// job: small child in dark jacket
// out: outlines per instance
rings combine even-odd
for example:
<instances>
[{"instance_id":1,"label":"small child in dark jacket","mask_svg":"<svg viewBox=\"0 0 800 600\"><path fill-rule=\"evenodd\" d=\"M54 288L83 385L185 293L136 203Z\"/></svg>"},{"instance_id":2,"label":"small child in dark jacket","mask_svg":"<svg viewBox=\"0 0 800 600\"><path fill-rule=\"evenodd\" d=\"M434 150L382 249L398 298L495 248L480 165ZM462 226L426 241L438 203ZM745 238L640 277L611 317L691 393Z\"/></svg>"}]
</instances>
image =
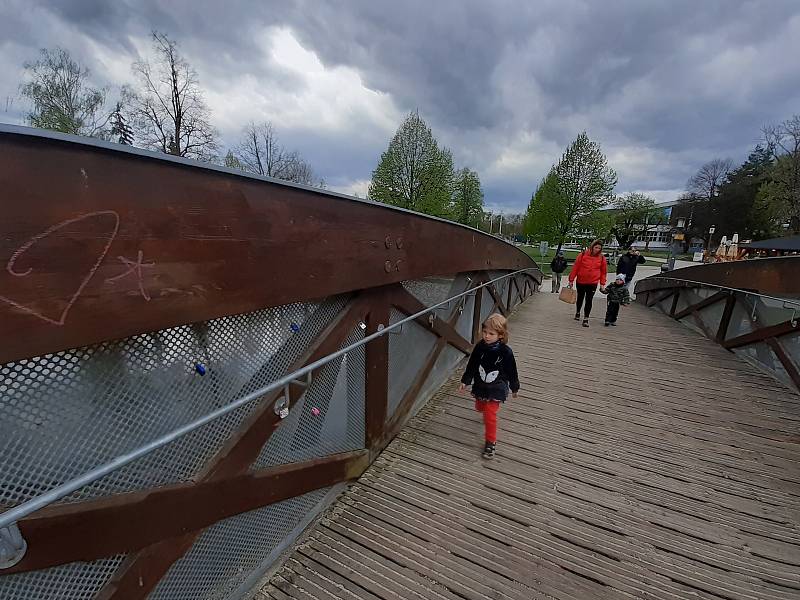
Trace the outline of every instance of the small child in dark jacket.
<instances>
[{"instance_id":1,"label":"small child in dark jacket","mask_svg":"<svg viewBox=\"0 0 800 600\"><path fill-rule=\"evenodd\" d=\"M507 320L501 315L496 313L488 316L482 326L482 339L475 347L471 354L458 390L463 393L468 385L472 384L472 395L475 399L475 409L482 413L485 429L485 443L483 458L490 459L495 456L497 433L497 413L501 404L506 400L510 389L512 396L516 399L520 386L514 354L508 344Z\"/></svg>"},{"instance_id":2,"label":"small child in dark jacket","mask_svg":"<svg viewBox=\"0 0 800 600\"><path fill-rule=\"evenodd\" d=\"M617 274L614 283L606 287L604 293L608 295L608 305L605 320L605 326L616 326L620 307L631 303L631 296L625 284L626 274Z\"/></svg>"}]
</instances>

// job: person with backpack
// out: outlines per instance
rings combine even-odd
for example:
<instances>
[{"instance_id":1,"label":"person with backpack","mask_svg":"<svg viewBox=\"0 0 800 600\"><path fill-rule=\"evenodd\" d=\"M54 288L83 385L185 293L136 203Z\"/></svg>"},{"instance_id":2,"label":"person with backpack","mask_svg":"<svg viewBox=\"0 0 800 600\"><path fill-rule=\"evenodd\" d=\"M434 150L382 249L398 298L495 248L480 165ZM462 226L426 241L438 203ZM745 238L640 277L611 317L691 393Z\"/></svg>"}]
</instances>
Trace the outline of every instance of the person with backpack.
<instances>
[{"instance_id":1,"label":"person with backpack","mask_svg":"<svg viewBox=\"0 0 800 600\"><path fill-rule=\"evenodd\" d=\"M575 320L580 320L582 306L584 306L584 312L583 327L589 327L589 318L592 308L592 302L599 283L602 293L605 289L607 278L607 259L602 255L603 241L595 240L588 249L578 256L569 275L569 287L573 288L573 283L577 281L577 299Z\"/></svg>"},{"instance_id":2,"label":"person with backpack","mask_svg":"<svg viewBox=\"0 0 800 600\"><path fill-rule=\"evenodd\" d=\"M551 293L559 293L561 286L562 276L568 265L565 255L564 250L559 250L557 254L551 262L552 280L551 278L552 286Z\"/></svg>"}]
</instances>

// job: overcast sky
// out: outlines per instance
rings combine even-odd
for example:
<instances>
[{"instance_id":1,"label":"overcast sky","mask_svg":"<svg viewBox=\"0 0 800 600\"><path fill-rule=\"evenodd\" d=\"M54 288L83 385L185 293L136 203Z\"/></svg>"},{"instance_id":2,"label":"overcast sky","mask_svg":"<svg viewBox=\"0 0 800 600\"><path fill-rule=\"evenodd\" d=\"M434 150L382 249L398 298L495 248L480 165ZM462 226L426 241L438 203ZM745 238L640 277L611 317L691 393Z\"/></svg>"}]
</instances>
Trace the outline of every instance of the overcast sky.
<instances>
[{"instance_id":1,"label":"overcast sky","mask_svg":"<svg viewBox=\"0 0 800 600\"><path fill-rule=\"evenodd\" d=\"M334 190L363 195L380 154L408 111L418 109L440 142L452 149L457 167L468 166L479 173L490 210L522 211L540 179L582 129L599 142L619 176L617 192L644 191L660 201L674 200L700 164L718 156L740 162L759 140L761 126L800 114L800 0L673 0L609 0L353 1L175 0L66 0L62 1L0 0L0 121L22 123L27 104L18 94L25 61L36 60L38 48L61 46L89 68L96 84L114 86L133 82L130 63L150 54L149 34L154 28L171 36L198 73L224 145L234 145L246 122L272 120L284 145L299 151Z\"/></svg>"}]
</instances>

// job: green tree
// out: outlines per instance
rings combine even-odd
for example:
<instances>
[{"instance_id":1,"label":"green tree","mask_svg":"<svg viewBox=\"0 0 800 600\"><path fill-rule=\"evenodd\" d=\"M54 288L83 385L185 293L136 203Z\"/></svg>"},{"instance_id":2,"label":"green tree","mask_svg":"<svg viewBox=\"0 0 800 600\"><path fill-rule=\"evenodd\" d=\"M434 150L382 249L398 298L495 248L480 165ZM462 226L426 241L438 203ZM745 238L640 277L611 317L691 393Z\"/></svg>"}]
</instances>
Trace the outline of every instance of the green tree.
<instances>
[{"instance_id":1,"label":"green tree","mask_svg":"<svg viewBox=\"0 0 800 600\"><path fill-rule=\"evenodd\" d=\"M450 216L452 211L453 175L453 162L451 152L445 148L440 148L430 129L415 111L408 115L393 137L372 174L372 179L369 188L369 197L374 200L416 211L444 217Z\"/></svg>"},{"instance_id":2,"label":"green tree","mask_svg":"<svg viewBox=\"0 0 800 600\"><path fill-rule=\"evenodd\" d=\"M242 170L246 170L244 166L234 153L229 149L223 160L223 165L228 168Z\"/></svg>"},{"instance_id":3,"label":"green tree","mask_svg":"<svg viewBox=\"0 0 800 600\"><path fill-rule=\"evenodd\" d=\"M40 60L25 64L25 75L28 80L21 88L21 93L32 102L33 106L27 116L28 123L35 127L78 135L104 137L105 129L110 116L104 109L106 98L106 90L91 87L88 81L90 73L88 69L74 60L66 50L60 48L40 50Z\"/></svg>"},{"instance_id":4,"label":"green tree","mask_svg":"<svg viewBox=\"0 0 800 600\"><path fill-rule=\"evenodd\" d=\"M598 143L592 142L583 131L568 148L554 169L559 191L559 195L563 204L563 217L557 231L557 241L559 250L575 225L600 209L612 196L617 180L616 172L608 166L606 157L602 152Z\"/></svg>"},{"instance_id":5,"label":"green tree","mask_svg":"<svg viewBox=\"0 0 800 600\"><path fill-rule=\"evenodd\" d=\"M655 200L641 193L632 192L622 196L615 197L612 204L610 233L616 238L620 248L627 249L637 240L645 237L646 233L655 229L664 222L664 212L657 207Z\"/></svg>"},{"instance_id":6,"label":"green tree","mask_svg":"<svg viewBox=\"0 0 800 600\"><path fill-rule=\"evenodd\" d=\"M565 227L569 228L568 217L566 205L562 197L554 167L540 183L532 197L524 217L523 230L525 234L537 241L555 242L560 239L560 233Z\"/></svg>"},{"instance_id":7,"label":"green tree","mask_svg":"<svg viewBox=\"0 0 800 600\"><path fill-rule=\"evenodd\" d=\"M109 133L111 140L123 145L133 145L133 132L127 121L126 117L123 114L121 102L117 102L115 109L111 116L111 127Z\"/></svg>"},{"instance_id":8,"label":"green tree","mask_svg":"<svg viewBox=\"0 0 800 600\"><path fill-rule=\"evenodd\" d=\"M774 160L774 165L769 178L772 185L765 189L764 200L771 212L779 217L783 222L787 222L791 231L795 234L800 234L800 115L795 115L790 119L785 121L778 125L765 127L763 131L768 148L772 153Z\"/></svg>"},{"instance_id":9,"label":"green tree","mask_svg":"<svg viewBox=\"0 0 800 600\"><path fill-rule=\"evenodd\" d=\"M477 228L483 215L483 207L484 197L479 177L476 172L467 168L463 168L455 173L453 195L453 217L460 223Z\"/></svg>"}]
</instances>

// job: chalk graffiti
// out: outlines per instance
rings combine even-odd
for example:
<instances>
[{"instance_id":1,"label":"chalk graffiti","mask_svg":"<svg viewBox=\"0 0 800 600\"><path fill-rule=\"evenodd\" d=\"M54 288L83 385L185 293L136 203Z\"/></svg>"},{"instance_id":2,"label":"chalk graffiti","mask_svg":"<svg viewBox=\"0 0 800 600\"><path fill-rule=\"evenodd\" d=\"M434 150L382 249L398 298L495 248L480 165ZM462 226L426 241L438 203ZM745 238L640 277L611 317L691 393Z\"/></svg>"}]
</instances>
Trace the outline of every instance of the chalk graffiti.
<instances>
[{"instance_id":1,"label":"chalk graffiti","mask_svg":"<svg viewBox=\"0 0 800 600\"><path fill-rule=\"evenodd\" d=\"M150 301L151 298L144 286L143 275L142 269L154 267L156 263L143 263L143 252L139 249L137 259L138 260L134 261L122 256L117 257L124 265L128 267L128 270L121 274L114 277L108 278L104 281L108 283L112 283L129 275L135 275L137 279L140 293L146 301Z\"/></svg>"},{"instance_id":2,"label":"chalk graffiti","mask_svg":"<svg viewBox=\"0 0 800 600\"><path fill-rule=\"evenodd\" d=\"M96 259L80 280L75 290L60 313L55 315L47 315L9 297L0 295L0 300L16 308L48 323L59 326L63 326L71 309L95 274L105 258L118 233L120 224L120 218L117 212L110 210L87 213L81 216L63 221L32 237L15 251L6 264L6 272L15 277L28 277L33 271L33 266L21 271L16 268L17 262L35 245L60 230L70 225L91 219L113 217L113 226L108 233L108 238Z\"/></svg>"}]
</instances>

